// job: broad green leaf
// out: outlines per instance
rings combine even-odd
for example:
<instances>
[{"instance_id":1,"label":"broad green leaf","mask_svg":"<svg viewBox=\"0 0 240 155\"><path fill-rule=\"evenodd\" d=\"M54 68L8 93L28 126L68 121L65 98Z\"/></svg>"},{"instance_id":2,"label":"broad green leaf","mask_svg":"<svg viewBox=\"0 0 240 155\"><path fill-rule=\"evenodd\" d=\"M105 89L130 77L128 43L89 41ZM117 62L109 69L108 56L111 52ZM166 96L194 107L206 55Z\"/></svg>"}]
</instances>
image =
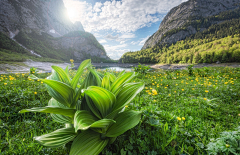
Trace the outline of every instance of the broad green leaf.
<instances>
[{"instance_id":1,"label":"broad green leaf","mask_svg":"<svg viewBox=\"0 0 240 155\"><path fill-rule=\"evenodd\" d=\"M73 122L73 118L70 118L70 117L58 114L51 114L51 116L56 122L63 123L71 123ZM68 108L68 107L60 103L56 100L53 98L51 98L48 103L48 106L53 106L63 108Z\"/></svg>"},{"instance_id":2,"label":"broad green leaf","mask_svg":"<svg viewBox=\"0 0 240 155\"><path fill-rule=\"evenodd\" d=\"M135 77L135 73L134 72L131 72L124 74L120 76L112 83L111 88L111 92L113 92L116 96L118 93L121 89L124 84L131 80Z\"/></svg>"},{"instance_id":3,"label":"broad green leaf","mask_svg":"<svg viewBox=\"0 0 240 155\"><path fill-rule=\"evenodd\" d=\"M67 67L65 68L65 72L69 77L69 66L67 64Z\"/></svg>"},{"instance_id":4,"label":"broad green leaf","mask_svg":"<svg viewBox=\"0 0 240 155\"><path fill-rule=\"evenodd\" d=\"M90 66L91 66L91 59L86 59L88 60L83 61L79 67L76 74L72 80L71 83L72 88L75 90L77 86L79 79L80 78L82 73L83 73L84 69Z\"/></svg>"},{"instance_id":5,"label":"broad green leaf","mask_svg":"<svg viewBox=\"0 0 240 155\"><path fill-rule=\"evenodd\" d=\"M126 111L118 114L115 119L116 123L111 125L108 129L106 135L108 137L116 137L122 134L128 130L132 128L138 124L140 120L141 116L141 112L134 111L130 110L132 111Z\"/></svg>"},{"instance_id":6,"label":"broad green leaf","mask_svg":"<svg viewBox=\"0 0 240 155\"><path fill-rule=\"evenodd\" d=\"M49 101L48 104L48 106L57 107L68 109L70 108L62 104L52 97Z\"/></svg>"},{"instance_id":7,"label":"broad green leaf","mask_svg":"<svg viewBox=\"0 0 240 155\"><path fill-rule=\"evenodd\" d=\"M57 72L53 69L52 70L52 74L51 75L47 77L47 79L52 80L60 81L60 79Z\"/></svg>"},{"instance_id":8,"label":"broad green leaf","mask_svg":"<svg viewBox=\"0 0 240 155\"><path fill-rule=\"evenodd\" d=\"M105 128L111 123L115 123L115 121L110 119L104 119L98 120L95 116L91 115L92 114L88 111L82 110L81 111L77 111L75 114L74 119L74 124L75 132L77 132L77 130L86 130L91 127L92 128Z\"/></svg>"},{"instance_id":9,"label":"broad green leaf","mask_svg":"<svg viewBox=\"0 0 240 155\"><path fill-rule=\"evenodd\" d=\"M116 97L116 102L113 107L112 112L108 115L105 117L109 119L114 119L114 118L122 109L123 108L133 100L137 94L143 90L144 86L144 84L142 83L128 83L124 85Z\"/></svg>"},{"instance_id":10,"label":"broad green leaf","mask_svg":"<svg viewBox=\"0 0 240 155\"><path fill-rule=\"evenodd\" d=\"M85 94L81 104L81 110L84 110L91 111L98 119L102 119L101 113L100 112L97 108L92 100L89 96Z\"/></svg>"},{"instance_id":11,"label":"broad green leaf","mask_svg":"<svg viewBox=\"0 0 240 155\"><path fill-rule=\"evenodd\" d=\"M95 86L90 86L83 92L91 98L94 104L100 112L103 118L111 112L113 104L115 103L116 99L115 95L109 91L103 88Z\"/></svg>"},{"instance_id":12,"label":"broad green leaf","mask_svg":"<svg viewBox=\"0 0 240 155\"><path fill-rule=\"evenodd\" d=\"M111 80L110 82L110 75L108 74L106 74L103 78L102 80L101 87L106 88L104 89L110 90L111 85L110 84Z\"/></svg>"},{"instance_id":13,"label":"broad green leaf","mask_svg":"<svg viewBox=\"0 0 240 155\"><path fill-rule=\"evenodd\" d=\"M50 114L53 120L60 123L64 123L64 124L68 123L72 124L73 122L73 118L70 118L70 117L58 114Z\"/></svg>"},{"instance_id":14,"label":"broad green leaf","mask_svg":"<svg viewBox=\"0 0 240 155\"><path fill-rule=\"evenodd\" d=\"M52 89L53 90L49 89L49 94L53 97L59 102L69 107L70 107L70 106L73 101L73 96L75 95L75 91L69 86L66 84L59 81L45 79L41 79L41 81L42 81L48 85L48 86L52 88Z\"/></svg>"},{"instance_id":15,"label":"broad green leaf","mask_svg":"<svg viewBox=\"0 0 240 155\"><path fill-rule=\"evenodd\" d=\"M121 108L121 109L133 100L136 96L138 94L144 89L144 83L138 82L140 83L129 83L125 84L119 92L117 96L116 97L116 104L114 104L113 110L115 110Z\"/></svg>"},{"instance_id":16,"label":"broad green leaf","mask_svg":"<svg viewBox=\"0 0 240 155\"><path fill-rule=\"evenodd\" d=\"M76 133L74 132L74 128L62 128L48 134L46 134L41 136L35 137L34 138L37 142L44 146L51 147L58 147L62 146L72 140L76 137Z\"/></svg>"},{"instance_id":17,"label":"broad green leaf","mask_svg":"<svg viewBox=\"0 0 240 155\"><path fill-rule=\"evenodd\" d=\"M70 79L66 72L60 67L56 66L52 66L52 67L57 73L61 81L62 82L63 82L69 85L70 83Z\"/></svg>"},{"instance_id":18,"label":"broad green leaf","mask_svg":"<svg viewBox=\"0 0 240 155\"><path fill-rule=\"evenodd\" d=\"M76 91L76 95L75 95L72 103L70 107L70 108L74 108L76 105L78 101L81 96L82 92L81 94L82 89L78 88L76 88L75 91Z\"/></svg>"},{"instance_id":19,"label":"broad green leaf","mask_svg":"<svg viewBox=\"0 0 240 155\"><path fill-rule=\"evenodd\" d=\"M97 72L97 71L94 70L88 67L89 72L90 71L86 78L85 79L83 83L84 84L82 84L80 89L85 89L89 87L90 86L101 86L101 78Z\"/></svg>"},{"instance_id":20,"label":"broad green leaf","mask_svg":"<svg viewBox=\"0 0 240 155\"><path fill-rule=\"evenodd\" d=\"M111 83L115 81L116 77L114 74L110 73L109 72L110 78Z\"/></svg>"},{"instance_id":21,"label":"broad green leaf","mask_svg":"<svg viewBox=\"0 0 240 155\"><path fill-rule=\"evenodd\" d=\"M32 74L27 78L29 78L34 80L38 80L39 78L36 76Z\"/></svg>"},{"instance_id":22,"label":"broad green leaf","mask_svg":"<svg viewBox=\"0 0 240 155\"><path fill-rule=\"evenodd\" d=\"M55 107L48 106L44 107L39 107L28 109L24 109L19 112L19 113L32 112L40 112L45 113L60 114L66 116L71 117L73 118L76 111L75 109L64 109L59 107Z\"/></svg>"},{"instance_id":23,"label":"broad green leaf","mask_svg":"<svg viewBox=\"0 0 240 155\"><path fill-rule=\"evenodd\" d=\"M99 133L89 130L88 130L80 133L74 140L72 144L71 150L70 151L70 155L98 155L104 148L108 143L109 139L102 140Z\"/></svg>"},{"instance_id":24,"label":"broad green leaf","mask_svg":"<svg viewBox=\"0 0 240 155\"><path fill-rule=\"evenodd\" d=\"M125 70L124 70L118 74L118 77L123 76L121 75L125 74Z\"/></svg>"}]
</instances>

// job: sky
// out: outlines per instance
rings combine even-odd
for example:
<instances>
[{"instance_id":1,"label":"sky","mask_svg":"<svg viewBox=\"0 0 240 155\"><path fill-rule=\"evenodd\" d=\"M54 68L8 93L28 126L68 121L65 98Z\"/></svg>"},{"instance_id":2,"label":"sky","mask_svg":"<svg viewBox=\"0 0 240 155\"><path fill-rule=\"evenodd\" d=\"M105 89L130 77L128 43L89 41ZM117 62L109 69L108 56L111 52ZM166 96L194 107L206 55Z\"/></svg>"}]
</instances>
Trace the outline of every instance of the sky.
<instances>
[{"instance_id":1,"label":"sky","mask_svg":"<svg viewBox=\"0 0 240 155\"><path fill-rule=\"evenodd\" d=\"M136 51L140 50L143 46L145 42L151 35L157 31L161 22L166 15L170 10L172 8L188 0L63 0L65 7L67 8L69 17L72 22L80 21L82 24L85 31L93 34L96 38L104 47L108 56L112 59L116 60L120 58L124 53L131 51Z\"/></svg>"}]
</instances>

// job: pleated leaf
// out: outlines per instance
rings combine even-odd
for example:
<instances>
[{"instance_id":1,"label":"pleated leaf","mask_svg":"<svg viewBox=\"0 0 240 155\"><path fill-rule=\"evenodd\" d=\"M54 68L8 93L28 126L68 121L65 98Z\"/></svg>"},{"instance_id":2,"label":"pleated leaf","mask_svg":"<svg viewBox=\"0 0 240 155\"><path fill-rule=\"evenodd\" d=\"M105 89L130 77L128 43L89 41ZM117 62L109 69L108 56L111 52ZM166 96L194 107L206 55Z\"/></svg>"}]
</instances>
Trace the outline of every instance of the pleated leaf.
<instances>
[{"instance_id":1,"label":"pleated leaf","mask_svg":"<svg viewBox=\"0 0 240 155\"><path fill-rule=\"evenodd\" d=\"M92 114L88 111L82 110L81 111L77 111L75 114L74 119L74 124L75 132L77 132L77 130L86 130L90 128L90 127L93 128L106 128L110 123L114 123L116 121L109 119L104 119L98 120L95 116L91 115Z\"/></svg>"},{"instance_id":2,"label":"pleated leaf","mask_svg":"<svg viewBox=\"0 0 240 155\"><path fill-rule=\"evenodd\" d=\"M116 102L113 107L112 112L108 115L105 117L109 119L114 119L117 114L128 104L136 97L136 95L142 91L144 87L144 84L142 83L128 83L124 85L116 97Z\"/></svg>"},{"instance_id":3,"label":"pleated leaf","mask_svg":"<svg viewBox=\"0 0 240 155\"><path fill-rule=\"evenodd\" d=\"M59 107L55 107L48 106L44 107L39 107L28 109L24 109L19 112L19 113L32 112L50 113L55 114L60 114L66 116L71 117L73 118L76 111L75 109L64 109Z\"/></svg>"},{"instance_id":4,"label":"pleated leaf","mask_svg":"<svg viewBox=\"0 0 240 155\"><path fill-rule=\"evenodd\" d=\"M74 108L76 105L78 101L82 94L81 90L82 92L82 89L78 88L75 89L76 94L75 95L72 103L70 107L70 108Z\"/></svg>"},{"instance_id":5,"label":"pleated leaf","mask_svg":"<svg viewBox=\"0 0 240 155\"><path fill-rule=\"evenodd\" d=\"M52 97L49 101L48 104L48 106L57 107L68 109L70 108L62 104Z\"/></svg>"},{"instance_id":6,"label":"pleated leaf","mask_svg":"<svg viewBox=\"0 0 240 155\"><path fill-rule=\"evenodd\" d=\"M73 122L73 118L70 118L70 117L58 114L51 114L51 116L56 122L63 123L71 123ZM60 103L53 98L51 98L48 103L48 106L53 106L63 108L67 108L67 109L69 108L64 105Z\"/></svg>"},{"instance_id":7,"label":"pleated leaf","mask_svg":"<svg viewBox=\"0 0 240 155\"><path fill-rule=\"evenodd\" d=\"M70 79L66 72L60 67L56 66L52 66L52 67L57 73L62 83L63 82L67 84L70 84Z\"/></svg>"},{"instance_id":8,"label":"pleated leaf","mask_svg":"<svg viewBox=\"0 0 240 155\"><path fill-rule=\"evenodd\" d=\"M68 123L72 124L73 122L73 118L70 118L70 117L58 114L50 114L53 120L60 123L64 123L64 124Z\"/></svg>"},{"instance_id":9,"label":"pleated leaf","mask_svg":"<svg viewBox=\"0 0 240 155\"><path fill-rule=\"evenodd\" d=\"M57 72L53 69L52 70L52 74L45 79L53 80L60 81L60 79Z\"/></svg>"},{"instance_id":10,"label":"pleated leaf","mask_svg":"<svg viewBox=\"0 0 240 155\"><path fill-rule=\"evenodd\" d=\"M27 78L29 78L34 80L38 80L39 78L36 76L32 74Z\"/></svg>"},{"instance_id":11,"label":"pleated leaf","mask_svg":"<svg viewBox=\"0 0 240 155\"><path fill-rule=\"evenodd\" d=\"M144 83L138 82L140 83L129 83L125 84L119 92L116 98L116 104L114 104L113 110L115 110L119 108L122 108L131 102L136 96L138 94L144 89Z\"/></svg>"},{"instance_id":12,"label":"pleated leaf","mask_svg":"<svg viewBox=\"0 0 240 155\"><path fill-rule=\"evenodd\" d=\"M108 129L107 133L106 134L107 137L116 137L122 134L128 130L134 127L139 123L141 116L141 112L134 111L130 110L132 111L126 111L118 114L115 119L116 123L111 125Z\"/></svg>"},{"instance_id":13,"label":"pleated leaf","mask_svg":"<svg viewBox=\"0 0 240 155\"><path fill-rule=\"evenodd\" d=\"M109 91L103 88L95 86L91 86L83 92L90 97L88 98L91 98L93 102L96 107L100 112L103 118L111 112L113 104L115 103L116 99L115 95Z\"/></svg>"},{"instance_id":14,"label":"pleated leaf","mask_svg":"<svg viewBox=\"0 0 240 155\"><path fill-rule=\"evenodd\" d=\"M111 83L110 79L110 75L108 74L106 74L103 78L102 80L101 87L106 88L104 89L110 90L111 85L110 81Z\"/></svg>"},{"instance_id":15,"label":"pleated leaf","mask_svg":"<svg viewBox=\"0 0 240 155\"><path fill-rule=\"evenodd\" d=\"M62 146L72 140L76 137L76 133L75 133L73 128L62 128L48 134L42 135L43 136L34 137L35 140L42 145L48 147L53 147L53 148Z\"/></svg>"},{"instance_id":16,"label":"pleated leaf","mask_svg":"<svg viewBox=\"0 0 240 155\"><path fill-rule=\"evenodd\" d=\"M76 74L72 80L71 83L72 88L75 90L77 86L79 79L81 76L85 68L89 67L90 65L91 67L91 59L86 59L88 60L83 61L79 67Z\"/></svg>"},{"instance_id":17,"label":"pleated leaf","mask_svg":"<svg viewBox=\"0 0 240 155\"><path fill-rule=\"evenodd\" d=\"M52 88L52 89L53 90L49 89L49 94L53 97L59 102L69 107L70 107L71 104L73 100L73 95L74 97L75 92L71 87L66 84L59 81L45 79L41 79L41 81L42 81L48 85L48 86Z\"/></svg>"},{"instance_id":18,"label":"pleated leaf","mask_svg":"<svg viewBox=\"0 0 240 155\"><path fill-rule=\"evenodd\" d=\"M85 94L83 101L82 99L81 110L85 110L90 111L99 119L100 119L104 118L102 117L100 112L96 106L95 105L91 98L87 95Z\"/></svg>"},{"instance_id":19,"label":"pleated leaf","mask_svg":"<svg viewBox=\"0 0 240 155\"><path fill-rule=\"evenodd\" d=\"M88 68L89 72L90 71L86 78L85 79L83 83L84 84L82 84L80 89L85 89L89 87L90 86L101 86L101 78L96 70L94 70L89 67Z\"/></svg>"},{"instance_id":20,"label":"pleated leaf","mask_svg":"<svg viewBox=\"0 0 240 155\"><path fill-rule=\"evenodd\" d=\"M116 77L114 74L110 73L109 72L110 78L111 83L115 81Z\"/></svg>"},{"instance_id":21,"label":"pleated leaf","mask_svg":"<svg viewBox=\"0 0 240 155\"><path fill-rule=\"evenodd\" d=\"M135 73L131 72L127 73L122 75L117 78L116 79L112 84L111 87L111 92L113 92L116 96L118 93L121 89L124 84L131 80L135 77Z\"/></svg>"},{"instance_id":22,"label":"pleated leaf","mask_svg":"<svg viewBox=\"0 0 240 155\"><path fill-rule=\"evenodd\" d=\"M88 130L80 133L74 140L72 144L71 151L70 150L70 155L98 155L104 148L108 143L109 139L102 140L99 133L89 130Z\"/></svg>"}]
</instances>

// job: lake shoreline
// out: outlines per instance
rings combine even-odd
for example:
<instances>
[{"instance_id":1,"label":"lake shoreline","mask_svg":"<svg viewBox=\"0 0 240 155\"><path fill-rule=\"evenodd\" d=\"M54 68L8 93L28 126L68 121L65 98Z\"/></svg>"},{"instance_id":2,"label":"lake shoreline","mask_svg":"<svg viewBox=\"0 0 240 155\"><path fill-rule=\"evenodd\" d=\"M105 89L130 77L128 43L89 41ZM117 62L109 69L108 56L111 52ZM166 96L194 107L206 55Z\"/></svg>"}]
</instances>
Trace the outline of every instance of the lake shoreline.
<instances>
[{"instance_id":1,"label":"lake shoreline","mask_svg":"<svg viewBox=\"0 0 240 155\"><path fill-rule=\"evenodd\" d=\"M28 61L22 62L20 62L0 63L0 74L15 73L25 73L29 72L30 68L33 67L37 68L39 71L44 72L51 72L52 68L50 67L54 65L57 66L59 66L63 68L67 68L65 67L72 65L69 63L61 63L41 62L37 62L29 60ZM185 69L191 64L145 64L148 65L153 69L171 69L176 70L181 69ZM125 64L119 63L92 63L94 67L99 68L118 67L126 68L130 68L140 65L137 63L129 63ZM214 63L210 64L204 63L202 64L196 64L195 63L194 68L211 67L240 67L240 63L220 63L218 64ZM81 63L74 63L75 66L74 69L77 69L80 64Z\"/></svg>"}]
</instances>

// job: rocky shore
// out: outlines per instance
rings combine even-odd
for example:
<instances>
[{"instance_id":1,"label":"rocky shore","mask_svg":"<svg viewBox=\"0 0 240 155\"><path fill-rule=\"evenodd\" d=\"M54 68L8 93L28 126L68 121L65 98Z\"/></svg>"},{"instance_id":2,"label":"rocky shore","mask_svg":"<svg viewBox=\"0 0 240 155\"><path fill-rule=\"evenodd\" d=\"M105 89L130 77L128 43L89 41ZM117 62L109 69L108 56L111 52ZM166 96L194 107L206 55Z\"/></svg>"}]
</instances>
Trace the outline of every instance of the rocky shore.
<instances>
[{"instance_id":1,"label":"rocky shore","mask_svg":"<svg viewBox=\"0 0 240 155\"><path fill-rule=\"evenodd\" d=\"M30 68L33 67L37 68L39 71L44 72L49 72L52 70L51 66L56 65L54 66L59 66L63 68L67 68L65 67L72 65L69 63L59 63L41 62L37 62L29 60L25 62L13 63L0 63L0 74L13 73L24 73L29 72ZM129 63L125 64L117 63L92 63L94 67L99 68L118 67L127 68L131 68L136 66L140 64L134 63ZM148 65L154 69L171 69L175 70L180 69L186 69L189 64L145 64ZM198 64L194 65L194 68L209 67L240 67L240 63L223 63L215 64L217 63L209 64L204 63L202 64ZM77 69L80 64L81 63L74 63L75 67L72 69Z\"/></svg>"}]
</instances>

